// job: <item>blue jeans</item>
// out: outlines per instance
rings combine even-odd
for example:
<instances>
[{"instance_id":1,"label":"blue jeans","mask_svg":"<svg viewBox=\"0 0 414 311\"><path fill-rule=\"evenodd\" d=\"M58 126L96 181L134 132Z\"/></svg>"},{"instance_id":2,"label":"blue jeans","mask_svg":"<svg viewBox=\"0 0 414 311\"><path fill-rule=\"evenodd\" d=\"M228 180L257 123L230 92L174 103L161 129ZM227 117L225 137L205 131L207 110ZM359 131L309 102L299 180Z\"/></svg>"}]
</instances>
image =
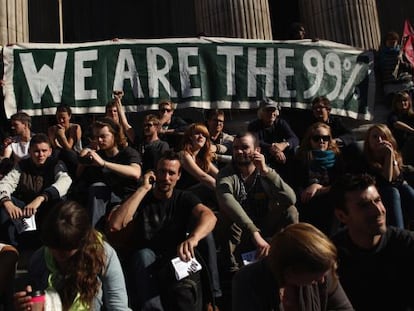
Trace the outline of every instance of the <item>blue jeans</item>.
<instances>
[{"instance_id":1,"label":"blue jeans","mask_svg":"<svg viewBox=\"0 0 414 311\"><path fill-rule=\"evenodd\" d=\"M410 219L414 219L414 189L405 182L397 185L384 185L378 188L381 195L383 201L389 215L388 220L388 224L395 226L399 228L404 228L404 218L403 213L406 213L406 217Z\"/></svg>"},{"instance_id":2,"label":"blue jeans","mask_svg":"<svg viewBox=\"0 0 414 311\"><path fill-rule=\"evenodd\" d=\"M17 231L16 227L10 217L10 216L5 208L0 208L0 240L20 249L21 243L26 241L19 239L19 235ZM11 199L14 205L22 209L26 206L26 203L12 196ZM27 240L30 236L30 240L26 243L22 243L26 246L26 244L36 244L32 241L32 237L35 236L37 237L37 232L36 233L24 233L24 236ZM35 243L40 245L40 240ZM39 226L37 219L36 220L36 225ZM37 231L40 229L41 228L37 228Z\"/></svg>"},{"instance_id":3,"label":"blue jeans","mask_svg":"<svg viewBox=\"0 0 414 311\"><path fill-rule=\"evenodd\" d=\"M108 209L111 205L113 206L121 202L121 199L112 192L109 186L102 182L96 182L89 186L88 193L88 205L90 217L92 222L92 226L102 230L101 223L106 214L109 212Z\"/></svg>"},{"instance_id":4,"label":"blue jeans","mask_svg":"<svg viewBox=\"0 0 414 311\"><path fill-rule=\"evenodd\" d=\"M161 303L160 292L158 287L157 272L153 267L157 259L156 254L151 249L145 248L137 251L133 254L128 275L126 276L128 287L128 295L131 301L132 307L134 310L151 311L159 310L160 311L164 310Z\"/></svg>"}]
</instances>

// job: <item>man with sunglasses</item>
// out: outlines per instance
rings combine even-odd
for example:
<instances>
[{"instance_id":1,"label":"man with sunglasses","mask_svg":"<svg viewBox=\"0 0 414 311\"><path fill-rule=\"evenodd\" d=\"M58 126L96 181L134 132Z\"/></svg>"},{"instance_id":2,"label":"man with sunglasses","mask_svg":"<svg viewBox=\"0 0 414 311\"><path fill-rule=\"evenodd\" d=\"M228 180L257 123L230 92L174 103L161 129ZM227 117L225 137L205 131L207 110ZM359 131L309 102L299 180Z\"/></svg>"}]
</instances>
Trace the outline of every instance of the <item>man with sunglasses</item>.
<instances>
[{"instance_id":1,"label":"man with sunglasses","mask_svg":"<svg viewBox=\"0 0 414 311\"><path fill-rule=\"evenodd\" d=\"M158 131L160 127L160 120L156 115L150 114L144 117L143 126L143 138L140 144L138 149L141 153L142 157L142 162L143 172L146 172L150 170L154 170L159 159L165 151L169 149L169 146L167 142L160 139L158 135Z\"/></svg>"},{"instance_id":2,"label":"man with sunglasses","mask_svg":"<svg viewBox=\"0 0 414 311\"><path fill-rule=\"evenodd\" d=\"M174 115L174 104L170 101L161 101L158 106L158 112L161 126L159 130L159 134L161 138L169 143L170 148L177 149L182 136L187 126L187 122L178 116Z\"/></svg>"},{"instance_id":3,"label":"man with sunglasses","mask_svg":"<svg viewBox=\"0 0 414 311\"><path fill-rule=\"evenodd\" d=\"M224 127L225 117L224 111L217 109L212 109L207 112L206 119L206 125L208 129L210 136L211 146L211 150L216 156L216 164L220 167L224 166L227 161L228 163L231 159L232 149L232 145L234 138L233 136L228 134L223 131ZM222 157L224 155L227 157Z\"/></svg>"}]
</instances>

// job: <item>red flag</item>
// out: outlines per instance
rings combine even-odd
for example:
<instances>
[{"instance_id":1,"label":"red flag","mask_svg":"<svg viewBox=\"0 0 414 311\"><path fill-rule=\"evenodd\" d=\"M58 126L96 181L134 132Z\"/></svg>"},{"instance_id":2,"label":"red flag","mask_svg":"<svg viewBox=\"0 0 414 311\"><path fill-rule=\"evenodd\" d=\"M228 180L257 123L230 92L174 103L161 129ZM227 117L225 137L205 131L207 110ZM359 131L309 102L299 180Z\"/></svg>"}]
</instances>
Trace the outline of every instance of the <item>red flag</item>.
<instances>
[{"instance_id":1,"label":"red flag","mask_svg":"<svg viewBox=\"0 0 414 311\"><path fill-rule=\"evenodd\" d=\"M408 61L414 66L414 30L408 19L406 19L404 23L403 37L402 40L403 44L402 46L403 52Z\"/></svg>"}]
</instances>

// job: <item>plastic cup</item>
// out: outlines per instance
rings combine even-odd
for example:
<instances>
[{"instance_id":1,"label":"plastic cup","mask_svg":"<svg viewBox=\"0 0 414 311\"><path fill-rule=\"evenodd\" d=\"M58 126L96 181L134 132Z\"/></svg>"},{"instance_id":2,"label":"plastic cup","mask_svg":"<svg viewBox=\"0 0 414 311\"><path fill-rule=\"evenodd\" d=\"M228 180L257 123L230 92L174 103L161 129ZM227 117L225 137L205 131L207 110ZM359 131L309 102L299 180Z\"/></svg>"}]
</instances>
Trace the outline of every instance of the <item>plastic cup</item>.
<instances>
[{"instance_id":1,"label":"plastic cup","mask_svg":"<svg viewBox=\"0 0 414 311\"><path fill-rule=\"evenodd\" d=\"M44 311L45 299L45 292L41 290L37 290L31 293L32 311Z\"/></svg>"}]
</instances>

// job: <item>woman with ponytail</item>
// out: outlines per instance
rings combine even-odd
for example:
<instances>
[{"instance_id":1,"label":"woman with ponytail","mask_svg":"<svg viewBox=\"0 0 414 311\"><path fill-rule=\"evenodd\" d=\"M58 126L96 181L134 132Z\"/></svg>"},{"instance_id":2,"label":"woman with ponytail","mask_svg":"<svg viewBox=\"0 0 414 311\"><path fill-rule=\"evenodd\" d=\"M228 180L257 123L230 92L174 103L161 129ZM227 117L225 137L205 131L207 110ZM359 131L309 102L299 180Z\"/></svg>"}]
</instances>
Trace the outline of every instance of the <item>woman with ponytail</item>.
<instances>
[{"instance_id":1,"label":"woman with ponytail","mask_svg":"<svg viewBox=\"0 0 414 311\"><path fill-rule=\"evenodd\" d=\"M63 310L75 311L88 310L129 310L124 277L119 260L113 248L104 240L102 235L91 226L86 210L74 201L67 201L57 205L48 215L41 232L41 236L44 246L35 252L31 259L29 270L31 285L24 291L15 294L15 300L16 310L32 310L32 305L30 293L33 290L44 290L57 293L60 298Z\"/></svg>"}]
</instances>

